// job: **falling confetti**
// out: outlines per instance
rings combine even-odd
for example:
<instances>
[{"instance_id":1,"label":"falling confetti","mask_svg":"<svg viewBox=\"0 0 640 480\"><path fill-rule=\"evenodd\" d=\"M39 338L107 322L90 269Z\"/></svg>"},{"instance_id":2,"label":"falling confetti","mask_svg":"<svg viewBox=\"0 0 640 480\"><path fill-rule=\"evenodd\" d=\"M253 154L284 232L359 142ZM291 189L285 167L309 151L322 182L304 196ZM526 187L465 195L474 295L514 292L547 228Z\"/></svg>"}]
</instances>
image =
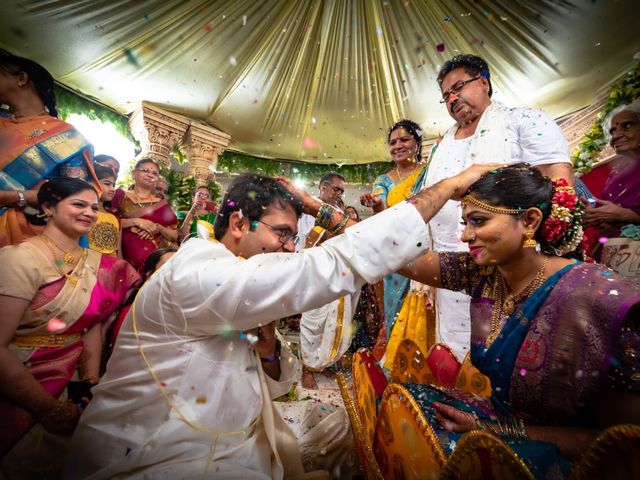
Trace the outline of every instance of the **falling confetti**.
<instances>
[{"instance_id":1,"label":"falling confetti","mask_svg":"<svg viewBox=\"0 0 640 480\"><path fill-rule=\"evenodd\" d=\"M62 330L67 326L65 322L58 318L54 318L50 320L49 320L47 324L47 329L51 332L56 332Z\"/></svg>"},{"instance_id":2,"label":"falling confetti","mask_svg":"<svg viewBox=\"0 0 640 480\"><path fill-rule=\"evenodd\" d=\"M124 53L126 57L128 62L136 68L140 68L140 64L139 64L137 56L134 50L130 48L124 48Z\"/></svg>"},{"instance_id":3,"label":"falling confetti","mask_svg":"<svg viewBox=\"0 0 640 480\"><path fill-rule=\"evenodd\" d=\"M306 137L303 141L303 146L306 148L318 148L319 146L318 142L314 139L311 137Z\"/></svg>"},{"instance_id":4,"label":"falling confetti","mask_svg":"<svg viewBox=\"0 0 640 480\"><path fill-rule=\"evenodd\" d=\"M231 55L230 57L229 55L229 62L232 66L236 66L237 64L237 60L235 56Z\"/></svg>"},{"instance_id":5,"label":"falling confetti","mask_svg":"<svg viewBox=\"0 0 640 480\"><path fill-rule=\"evenodd\" d=\"M436 47L437 52L442 53L445 51L445 43L439 43L441 44L437 44Z\"/></svg>"}]
</instances>

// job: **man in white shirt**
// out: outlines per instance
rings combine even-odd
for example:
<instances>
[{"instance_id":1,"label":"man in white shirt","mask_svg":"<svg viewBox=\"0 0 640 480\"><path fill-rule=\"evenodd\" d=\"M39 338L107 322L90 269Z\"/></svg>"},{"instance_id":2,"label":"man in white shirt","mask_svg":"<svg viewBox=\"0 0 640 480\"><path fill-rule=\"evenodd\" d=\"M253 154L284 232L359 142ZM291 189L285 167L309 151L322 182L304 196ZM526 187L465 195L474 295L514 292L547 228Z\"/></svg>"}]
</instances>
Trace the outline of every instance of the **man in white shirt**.
<instances>
[{"instance_id":1,"label":"man in white shirt","mask_svg":"<svg viewBox=\"0 0 640 480\"><path fill-rule=\"evenodd\" d=\"M297 361L287 348L276 340L273 323L277 319L319 307L360 289L364 283L373 283L422 254L426 233L425 222L450 198L457 198L491 166L473 167L454 178L448 179L412 198L350 228L319 246L292 256L301 208L299 201L272 178L255 175L240 176L231 186L223 199L215 224L216 243L191 238L141 289L122 327L102 380L93 390L94 397L83 414L72 439L65 474L67 478L91 479L218 478L267 479L304 478L299 445L283 418L274 409L272 400L288 391L297 375ZM299 192L306 212L315 216L323 205L318 200ZM344 223L343 213L330 209L324 225L331 230Z\"/></svg>"},{"instance_id":2,"label":"man in white shirt","mask_svg":"<svg viewBox=\"0 0 640 480\"><path fill-rule=\"evenodd\" d=\"M523 108L510 108L490 99L493 93L488 66L482 58L471 55L459 55L444 63L437 79L442 92L442 101L455 122L432 152L423 187L429 187L443 179L456 175L474 163L506 163L526 162L538 168L548 177L564 177L573 185L573 177L567 143L560 128L550 116L540 110ZM461 362L469 348L470 336L469 313L469 297L464 294L437 289L436 294L436 341L450 346ZM462 230L460 204L449 200L429 223L429 246L436 251L467 251L467 245L460 241Z\"/></svg>"},{"instance_id":3,"label":"man in white shirt","mask_svg":"<svg viewBox=\"0 0 640 480\"><path fill-rule=\"evenodd\" d=\"M341 175L335 172L328 172L320 178L319 187L319 200L342 210L345 178ZM315 222L315 218L311 215L303 214L298 221L298 233L299 241L296 247L296 251L302 250L306 245L307 238L314 226Z\"/></svg>"}]
</instances>

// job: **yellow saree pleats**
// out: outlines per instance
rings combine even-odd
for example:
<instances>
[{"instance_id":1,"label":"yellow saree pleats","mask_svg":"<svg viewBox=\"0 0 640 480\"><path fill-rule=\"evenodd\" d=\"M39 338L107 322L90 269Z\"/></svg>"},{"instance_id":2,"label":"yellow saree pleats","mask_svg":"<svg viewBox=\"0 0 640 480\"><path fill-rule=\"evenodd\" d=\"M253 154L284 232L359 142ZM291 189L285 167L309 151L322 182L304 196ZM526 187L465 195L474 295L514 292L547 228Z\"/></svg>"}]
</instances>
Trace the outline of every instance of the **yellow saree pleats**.
<instances>
[{"instance_id":1,"label":"yellow saree pleats","mask_svg":"<svg viewBox=\"0 0 640 480\"><path fill-rule=\"evenodd\" d=\"M426 295L422 293L409 291L406 296L387 343L385 362L384 367L389 370L393 370L393 364L399 344L405 339L411 339L424 352L429 351L430 346L435 343L435 321L433 309L426 307L429 301Z\"/></svg>"},{"instance_id":2,"label":"yellow saree pleats","mask_svg":"<svg viewBox=\"0 0 640 480\"><path fill-rule=\"evenodd\" d=\"M427 308L429 300L424 293L409 291L405 298L387 343L385 363L384 368L391 370L399 344L406 338L413 340L424 353L435 343L435 316L432 308ZM416 168L414 172L395 186L389 193L387 197L387 205L392 206L411 197L414 185L426 166Z\"/></svg>"}]
</instances>

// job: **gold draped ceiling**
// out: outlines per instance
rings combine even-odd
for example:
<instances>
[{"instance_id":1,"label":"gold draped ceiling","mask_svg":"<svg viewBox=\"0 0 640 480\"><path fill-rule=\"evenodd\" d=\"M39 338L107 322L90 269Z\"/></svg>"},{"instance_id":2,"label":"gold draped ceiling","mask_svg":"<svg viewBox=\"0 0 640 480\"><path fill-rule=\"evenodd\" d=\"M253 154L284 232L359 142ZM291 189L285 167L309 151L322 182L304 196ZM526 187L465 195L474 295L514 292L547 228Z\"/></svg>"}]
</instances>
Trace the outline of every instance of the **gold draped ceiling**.
<instances>
[{"instance_id":1,"label":"gold draped ceiling","mask_svg":"<svg viewBox=\"0 0 640 480\"><path fill-rule=\"evenodd\" d=\"M590 104L611 80L625 71L639 47L639 0L536 0L477 1L473 0L233 0L222 1L4 0L0 4L0 47L43 63L59 81L128 114L144 99L178 113L205 121L233 136L231 148L259 156L327 163L360 163L385 160L384 133L393 121L404 116L420 122L429 138L443 132L452 123L441 103L435 77L442 62L460 52L482 55L490 65L496 97L512 105L540 106L556 117Z\"/></svg>"}]
</instances>

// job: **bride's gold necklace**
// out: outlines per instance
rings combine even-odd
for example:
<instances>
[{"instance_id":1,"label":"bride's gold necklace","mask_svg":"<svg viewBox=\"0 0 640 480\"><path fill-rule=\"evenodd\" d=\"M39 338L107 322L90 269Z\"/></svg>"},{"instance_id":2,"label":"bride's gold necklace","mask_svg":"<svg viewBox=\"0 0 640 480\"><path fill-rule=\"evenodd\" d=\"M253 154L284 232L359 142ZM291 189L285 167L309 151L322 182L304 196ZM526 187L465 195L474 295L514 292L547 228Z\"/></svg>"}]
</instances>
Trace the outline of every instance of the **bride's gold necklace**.
<instances>
[{"instance_id":1,"label":"bride's gold necklace","mask_svg":"<svg viewBox=\"0 0 640 480\"><path fill-rule=\"evenodd\" d=\"M549 257L545 256L543 260L542 266L533 279L522 291L515 295L509 294L506 284L502 275L498 273L496 276L494 292L494 304L491 317L490 333L486 343L487 347L491 345L501 330L500 320L503 315L510 316L515 309L515 306L530 295L544 283L545 279L545 272Z\"/></svg>"}]
</instances>

